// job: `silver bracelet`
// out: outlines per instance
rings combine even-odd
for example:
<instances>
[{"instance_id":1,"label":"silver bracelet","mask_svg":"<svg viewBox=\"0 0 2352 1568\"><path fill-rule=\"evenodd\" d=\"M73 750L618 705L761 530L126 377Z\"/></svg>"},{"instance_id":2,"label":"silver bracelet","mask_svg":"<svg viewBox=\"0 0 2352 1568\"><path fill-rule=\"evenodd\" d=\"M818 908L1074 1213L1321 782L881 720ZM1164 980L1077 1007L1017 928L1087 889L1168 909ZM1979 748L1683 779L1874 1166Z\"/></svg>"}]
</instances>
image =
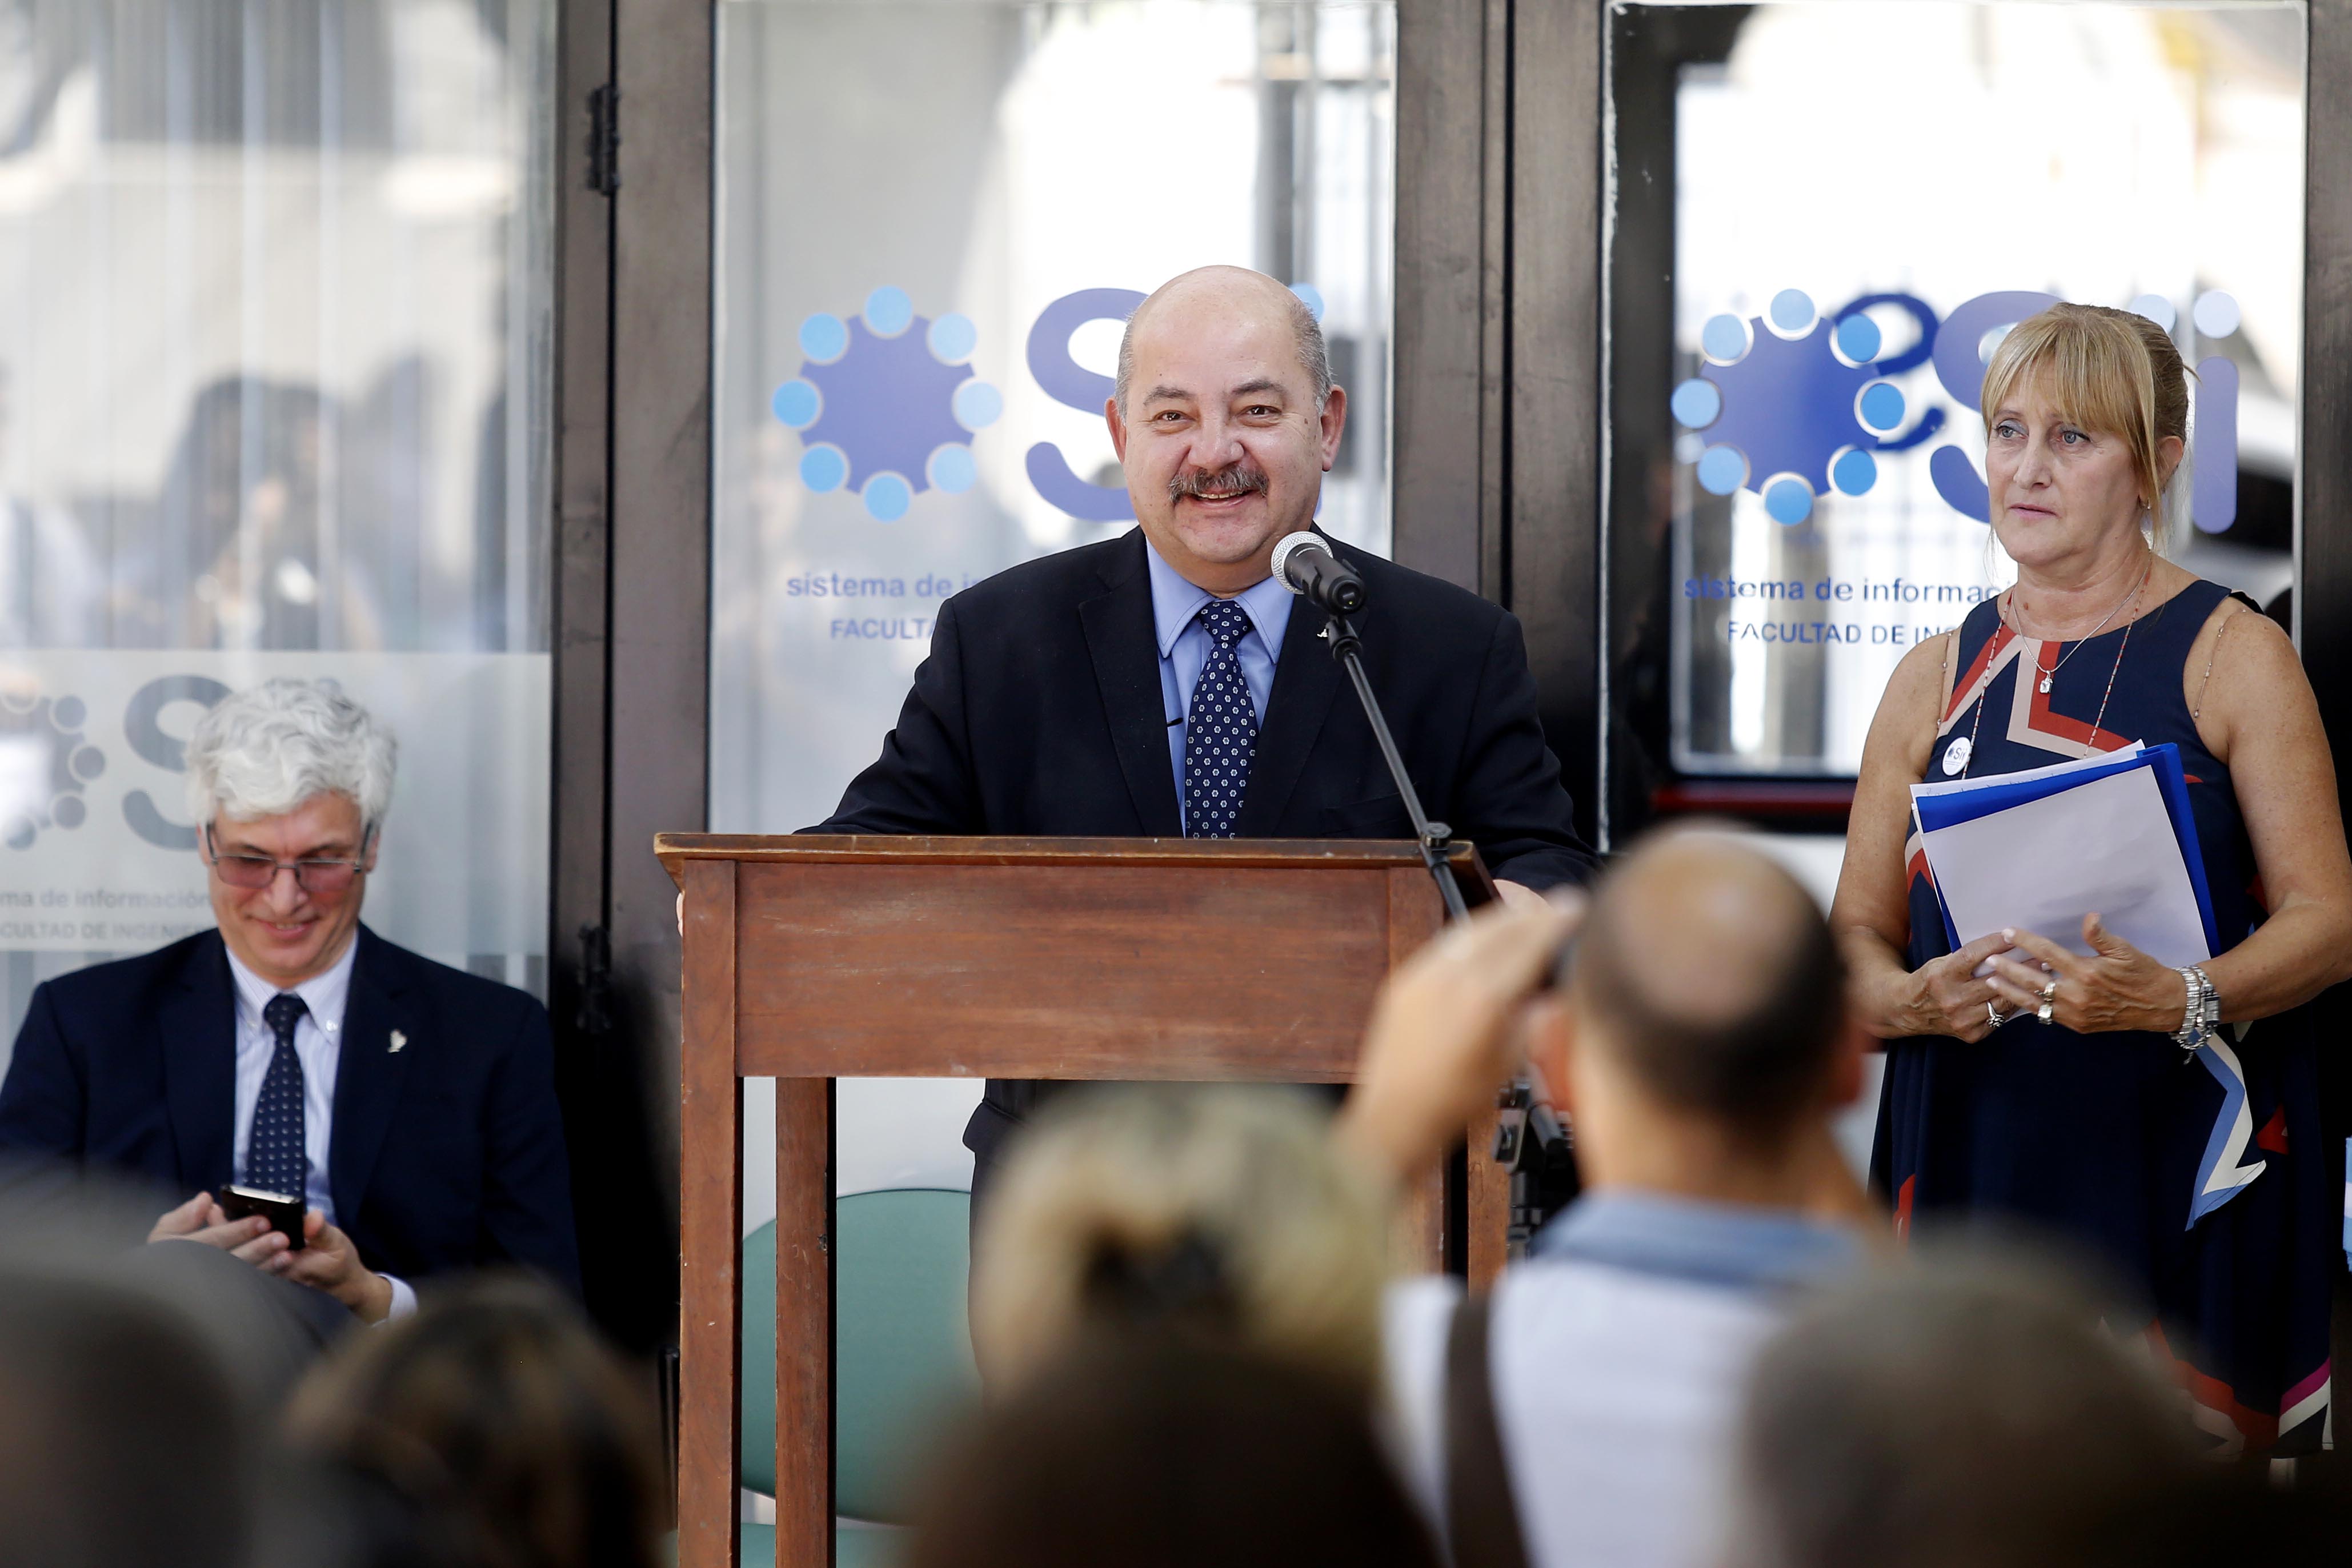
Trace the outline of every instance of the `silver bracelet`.
<instances>
[{"instance_id":1,"label":"silver bracelet","mask_svg":"<svg viewBox=\"0 0 2352 1568\"><path fill-rule=\"evenodd\" d=\"M2183 979L2186 991L2182 1025L2171 1035L2175 1043L2193 1054L2219 1031L2220 1011L2218 993L2201 967L2192 966L2177 969Z\"/></svg>"}]
</instances>

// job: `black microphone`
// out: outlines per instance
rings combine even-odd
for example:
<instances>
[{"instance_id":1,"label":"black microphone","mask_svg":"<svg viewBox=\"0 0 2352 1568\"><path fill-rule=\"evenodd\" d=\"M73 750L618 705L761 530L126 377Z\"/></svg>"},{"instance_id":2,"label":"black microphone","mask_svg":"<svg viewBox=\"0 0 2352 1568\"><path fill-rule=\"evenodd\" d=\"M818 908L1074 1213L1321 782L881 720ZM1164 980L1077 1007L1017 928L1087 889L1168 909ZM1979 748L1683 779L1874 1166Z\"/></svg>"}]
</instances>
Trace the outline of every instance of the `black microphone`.
<instances>
[{"instance_id":1,"label":"black microphone","mask_svg":"<svg viewBox=\"0 0 2352 1568\"><path fill-rule=\"evenodd\" d=\"M1272 556L1272 573L1286 587L1335 616L1353 615L1364 608L1368 596L1364 582L1355 570L1337 558L1325 539L1311 531L1297 531L1277 542Z\"/></svg>"}]
</instances>

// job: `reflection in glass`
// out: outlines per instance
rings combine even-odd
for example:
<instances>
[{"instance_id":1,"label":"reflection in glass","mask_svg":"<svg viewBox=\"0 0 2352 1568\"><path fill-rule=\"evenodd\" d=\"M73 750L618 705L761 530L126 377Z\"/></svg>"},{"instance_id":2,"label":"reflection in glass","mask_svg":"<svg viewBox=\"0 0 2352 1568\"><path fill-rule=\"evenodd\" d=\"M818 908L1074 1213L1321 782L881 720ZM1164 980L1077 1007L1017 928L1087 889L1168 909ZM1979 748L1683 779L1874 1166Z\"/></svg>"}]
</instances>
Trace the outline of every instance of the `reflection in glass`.
<instances>
[{"instance_id":1,"label":"reflection in glass","mask_svg":"<svg viewBox=\"0 0 2352 1568\"><path fill-rule=\"evenodd\" d=\"M1340 460L1324 487L1321 522L1344 538L1385 549L1393 12L1389 4L1268 5L1169 0L1119 6L732 0L720 7L720 170L711 818L719 831L785 831L822 819L877 749L924 651L938 602L971 579L1133 527L1101 412L1123 317L1137 298L1180 271L1214 261L1251 266L1312 289L1350 408Z\"/></svg>"},{"instance_id":2,"label":"reflection in glass","mask_svg":"<svg viewBox=\"0 0 2352 1568\"><path fill-rule=\"evenodd\" d=\"M1388 413L1395 10L1390 0L1315 5L1164 0L1102 6L945 0L726 0L720 6L710 825L722 831L785 831L824 819L852 775L874 758L924 654L939 602L976 578L1133 527L1103 416L1122 319L1142 294L1182 270L1213 262L1252 266L1312 292L1349 408L1344 445L1322 492L1322 525L1376 550L1388 548ZM884 1185L963 1185L971 1162L957 1140L978 1083L844 1083L837 1178L845 1191ZM765 1096L747 1094L747 1228L772 1212Z\"/></svg>"},{"instance_id":3,"label":"reflection in glass","mask_svg":"<svg viewBox=\"0 0 2352 1568\"><path fill-rule=\"evenodd\" d=\"M2304 19L2301 5L1961 5L1895 3L1618 8L1613 24L1619 212L1612 253L1613 642L1621 672L1612 801L1621 828L1677 776L1852 776L1885 680L1911 646L1949 626L2014 576L1980 519L1983 431L1973 400L1984 350L2042 295L2139 310L2168 325L2199 380L2192 457L2164 524L2166 549L2191 570L2275 603L2291 589L2294 396L2300 340Z\"/></svg>"},{"instance_id":4,"label":"reflection in glass","mask_svg":"<svg viewBox=\"0 0 2352 1568\"><path fill-rule=\"evenodd\" d=\"M440 958L539 989L544 947L546 717L531 707L547 685L547 366L553 0L0 0L0 889L44 917L0 938L0 1023L9 1039L37 979L202 925L201 874L178 795L176 740L218 688L272 674L331 674L393 719L403 739L402 780L368 916L384 934ZM61 922L41 899L87 896L172 912L169 920ZM406 846L431 841L458 852L432 872ZM53 755L91 770L60 783Z\"/></svg>"}]
</instances>

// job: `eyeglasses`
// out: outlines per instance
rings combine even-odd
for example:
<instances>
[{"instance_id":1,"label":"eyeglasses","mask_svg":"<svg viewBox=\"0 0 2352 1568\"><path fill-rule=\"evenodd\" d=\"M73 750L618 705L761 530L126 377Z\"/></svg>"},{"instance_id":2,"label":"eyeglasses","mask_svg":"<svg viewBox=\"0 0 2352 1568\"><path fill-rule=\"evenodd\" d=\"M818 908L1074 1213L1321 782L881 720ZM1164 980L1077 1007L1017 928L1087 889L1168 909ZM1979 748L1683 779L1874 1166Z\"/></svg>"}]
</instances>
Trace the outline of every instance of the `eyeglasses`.
<instances>
[{"instance_id":1,"label":"eyeglasses","mask_svg":"<svg viewBox=\"0 0 2352 1568\"><path fill-rule=\"evenodd\" d=\"M258 890L271 886L279 870L292 870L299 887L314 896L330 897L348 890L355 877L367 869L362 859L317 858L281 862L264 855L219 852L211 828L205 827L205 842L214 868L226 884L241 889Z\"/></svg>"}]
</instances>

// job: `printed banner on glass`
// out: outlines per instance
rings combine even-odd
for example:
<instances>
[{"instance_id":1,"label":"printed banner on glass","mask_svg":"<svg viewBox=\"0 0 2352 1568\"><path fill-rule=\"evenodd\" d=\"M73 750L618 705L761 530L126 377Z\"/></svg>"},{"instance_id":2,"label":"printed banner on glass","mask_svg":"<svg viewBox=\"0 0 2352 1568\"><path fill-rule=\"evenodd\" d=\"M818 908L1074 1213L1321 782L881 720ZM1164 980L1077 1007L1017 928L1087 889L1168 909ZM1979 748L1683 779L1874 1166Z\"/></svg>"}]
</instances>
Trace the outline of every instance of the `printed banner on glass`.
<instances>
[{"instance_id":1,"label":"printed banner on glass","mask_svg":"<svg viewBox=\"0 0 2352 1568\"><path fill-rule=\"evenodd\" d=\"M947 598L986 575L1134 527L1105 419L1123 320L1150 288L1202 264L1239 264L1292 284L1320 319L1335 380L1349 390L1346 437L1322 491L1320 522L1337 536L1383 552L1389 544L1387 445L1396 30L1392 0L1145 0L1103 7L1011 0L728 0L718 7L718 213L709 825L723 831L783 832L825 819L850 779L877 756ZM957 1136L977 1084L849 1082L842 1091L839 1181L961 1185L971 1166ZM1136 149L1174 126L1197 189L1176 190ZM745 1228L772 1216L772 1159L746 1163ZM746 1149L772 1147L770 1100L757 1082L746 1092Z\"/></svg>"},{"instance_id":2,"label":"printed banner on glass","mask_svg":"<svg viewBox=\"0 0 2352 1568\"><path fill-rule=\"evenodd\" d=\"M877 755L946 598L996 570L1131 528L1134 514L1104 421L1123 321L1153 287L1202 264L1250 266L1291 284L1322 324L1335 380L1349 389L1347 432L1318 516L1339 538L1385 550L1394 10L1387 4L1255 5L1221 0L1157 0L1104 10L1013 4L842 5L776 0L720 7L720 190L713 601L710 821L719 831L785 831L824 819L852 776ZM1167 190L1136 175L1130 151L1106 125L1186 124L1192 166L1218 171L1225 194L1170 223ZM843 138L844 123L890 127L887 134Z\"/></svg>"},{"instance_id":3,"label":"printed banner on glass","mask_svg":"<svg viewBox=\"0 0 2352 1568\"><path fill-rule=\"evenodd\" d=\"M408 653L234 653L181 651L0 652L0 948L41 952L131 953L157 946L211 925L205 876L185 798L185 740L203 711L229 693L277 675L331 679L395 731L399 768L376 870L367 887L365 918L382 935L446 963L539 989L546 940L551 664L547 654Z\"/></svg>"},{"instance_id":4,"label":"printed banner on glass","mask_svg":"<svg viewBox=\"0 0 2352 1568\"><path fill-rule=\"evenodd\" d=\"M2062 299L2137 312L2169 333L2190 371L2191 440L2160 524L2158 544L2191 570L2277 604L2294 581L2294 402L2301 332L2302 21L2295 5L1863 4L1744 7L1721 28L1717 59L1680 66L1672 127L1674 320L1669 407L1616 410L1618 420L1667 421L1665 597L1672 636L1672 768L1680 774L1852 775L1885 681L1906 652L1954 626L2015 577L1990 528L1979 399L1987 356L2011 325ZM1859 164L1853 95L1823 85L1901 87L1880 132L1906 128L1900 168Z\"/></svg>"}]
</instances>

